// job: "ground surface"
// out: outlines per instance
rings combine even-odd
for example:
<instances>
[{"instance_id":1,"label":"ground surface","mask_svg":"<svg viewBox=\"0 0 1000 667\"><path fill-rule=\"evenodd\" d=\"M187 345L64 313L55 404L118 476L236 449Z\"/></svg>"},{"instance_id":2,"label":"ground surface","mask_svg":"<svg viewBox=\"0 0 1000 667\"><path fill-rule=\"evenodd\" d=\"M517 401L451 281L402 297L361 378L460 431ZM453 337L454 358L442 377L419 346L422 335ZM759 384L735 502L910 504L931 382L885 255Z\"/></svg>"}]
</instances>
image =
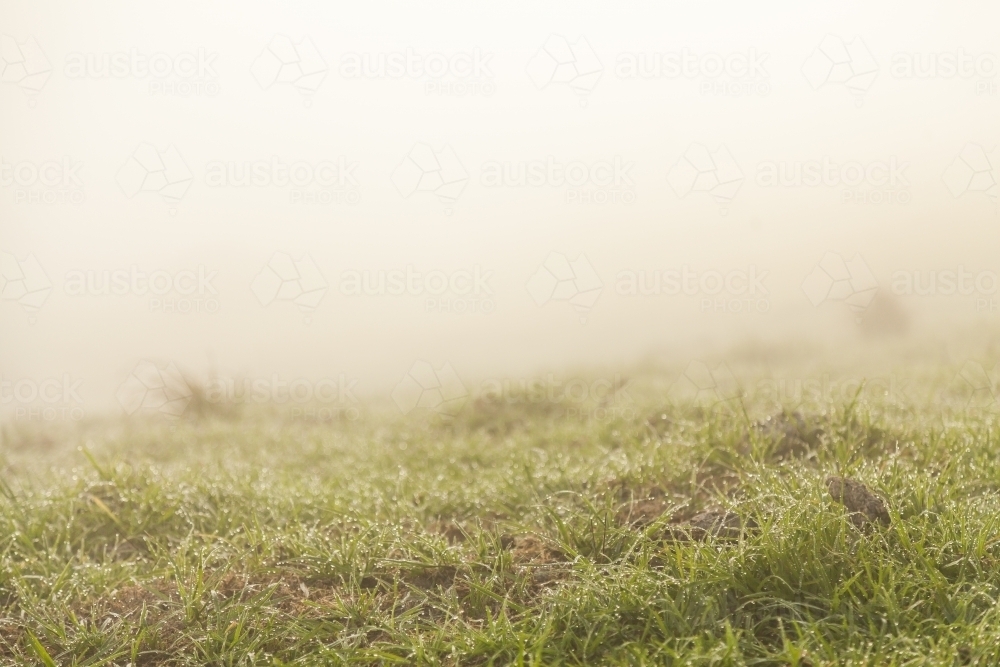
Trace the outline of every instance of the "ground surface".
<instances>
[{"instance_id":1,"label":"ground surface","mask_svg":"<svg viewBox=\"0 0 1000 667\"><path fill-rule=\"evenodd\" d=\"M49 665L632 664L737 665L1000 665L1000 429L991 413L940 410L858 401L787 407L787 415L729 401L721 406L680 404L634 393L628 410L574 409L542 400L470 401L454 419L430 416L320 423L250 414L99 425L65 444L7 429L0 499L0 663ZM830 475L857 480L883 501L887 516L864 521L830 495Z\"/></svg>"}]
</instances>

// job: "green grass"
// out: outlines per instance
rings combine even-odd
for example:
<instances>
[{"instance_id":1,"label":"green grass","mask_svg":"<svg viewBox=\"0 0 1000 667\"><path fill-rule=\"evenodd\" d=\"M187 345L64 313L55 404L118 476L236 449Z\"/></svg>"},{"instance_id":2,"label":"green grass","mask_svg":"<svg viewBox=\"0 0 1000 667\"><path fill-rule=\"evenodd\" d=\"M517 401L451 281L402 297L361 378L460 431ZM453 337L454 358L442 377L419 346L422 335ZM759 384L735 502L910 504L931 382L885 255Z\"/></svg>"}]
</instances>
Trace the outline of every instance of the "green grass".
<instances>
[{"instance_id":1,"label":"green grass","mask_svg":"<svg viewBox=\"0 0 1000 667\"><path fill-rule=\"evenodd\" d=\"M631 390L629 410L569 412L549 402L469 402L455 418L364 412L357 422L313 423L268 413L97 423L48 438L16 425L5 427L0 500L0 660L5 664L84 665L598 664L759 665L1000 665L1000 423L993 412L869 399L794 406L821 435L809 446L790 446L772 429L750 427L774 408L736 401L710 407L672 401L650 388ZM829 473L855 476L888 500L892 525L857 529L829 495L823 481ZM739 514L746 527L739 537L686 538L682 525L697 512L719 506Z\"/></svg>"}]
</instances>

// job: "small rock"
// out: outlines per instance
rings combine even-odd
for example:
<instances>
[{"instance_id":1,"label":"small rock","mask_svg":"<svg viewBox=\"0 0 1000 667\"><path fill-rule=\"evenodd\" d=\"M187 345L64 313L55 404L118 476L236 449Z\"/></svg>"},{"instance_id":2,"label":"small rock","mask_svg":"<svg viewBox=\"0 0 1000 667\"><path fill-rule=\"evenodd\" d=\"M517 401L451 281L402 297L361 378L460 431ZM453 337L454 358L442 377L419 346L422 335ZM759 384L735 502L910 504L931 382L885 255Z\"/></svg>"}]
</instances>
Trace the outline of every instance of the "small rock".
<instances>
[{"instance_id":1,"label":"small rock","mask_svg":"<svg viewBox=\"0 0 1000 667\"><path fill-rule=\"evenodd\" d=\"M826 480L827 487L834 500L843 504L850 511L849 518L859 528L869 523L878 523L884 525L889 525L890 517L884 501L872 492L861 482L852 478L829 476Z\"/></svg>"}]
</instances>

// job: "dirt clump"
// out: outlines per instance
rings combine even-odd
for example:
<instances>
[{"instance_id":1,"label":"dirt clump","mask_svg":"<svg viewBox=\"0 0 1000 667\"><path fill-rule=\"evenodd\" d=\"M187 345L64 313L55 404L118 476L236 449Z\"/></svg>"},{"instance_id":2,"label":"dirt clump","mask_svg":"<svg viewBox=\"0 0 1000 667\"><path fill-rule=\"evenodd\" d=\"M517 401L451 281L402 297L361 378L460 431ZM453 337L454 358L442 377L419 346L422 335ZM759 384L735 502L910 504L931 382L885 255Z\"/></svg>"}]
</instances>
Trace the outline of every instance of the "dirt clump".
<instances>
[{"instance_id":1,"label":"dirt clump","mask_svg":"<svg viewBox=\"0 0 1000 667\"><path fill-rule=\"evenodd\" d=\"M890 525L890 516L884 500L872 492L861 482L853 478L834 476L828 476L826 480L827 489L835 501L844 505L850 513L849 517L853 524L860 528L870 524Z\"/></svg>"},{"instance_id":2,"label":"dirt clump","mask_svg":"<svg viewBox=\"0 0 1000 667\"><path fill-rule=\"evenodd\" d=\"M565 561L565 557L559 550L552 547L535 534L525 534L523 535L505 535L501 537L501 546L510 552L513 562L520 564L546 564Z\"/></svg>"}]
</instances>

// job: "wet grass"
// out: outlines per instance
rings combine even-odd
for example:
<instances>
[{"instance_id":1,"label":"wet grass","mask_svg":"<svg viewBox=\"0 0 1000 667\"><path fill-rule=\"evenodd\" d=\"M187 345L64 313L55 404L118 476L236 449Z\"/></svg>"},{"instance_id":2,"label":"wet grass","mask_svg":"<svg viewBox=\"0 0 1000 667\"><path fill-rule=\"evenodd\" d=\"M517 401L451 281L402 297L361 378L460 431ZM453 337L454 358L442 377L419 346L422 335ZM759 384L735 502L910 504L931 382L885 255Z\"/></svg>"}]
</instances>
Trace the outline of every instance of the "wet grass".
<instances>
[{"instance_id":1,"label":"wet grass","mask_svg":"<svg viewBox=\"0 0 1000 667\"><path fill-rule=\"evenodd\" d=\"M716 665L1000 665L1000 423L994 413L857 402L772 412L738 404L693 407L633 394L636 404L624 411L561 411L545 406L470 403L456 418L363 416L355 422L320 424L253 415L110 424L36 448L30 436L6 437L0 491L0 661L6 664L103 665L651 664ZM859 479L887 502L890 524L857 526L824 483L832 473ZM726 530L696 529L712 509L733 519Z\"/></svg>"}]
</instances>

